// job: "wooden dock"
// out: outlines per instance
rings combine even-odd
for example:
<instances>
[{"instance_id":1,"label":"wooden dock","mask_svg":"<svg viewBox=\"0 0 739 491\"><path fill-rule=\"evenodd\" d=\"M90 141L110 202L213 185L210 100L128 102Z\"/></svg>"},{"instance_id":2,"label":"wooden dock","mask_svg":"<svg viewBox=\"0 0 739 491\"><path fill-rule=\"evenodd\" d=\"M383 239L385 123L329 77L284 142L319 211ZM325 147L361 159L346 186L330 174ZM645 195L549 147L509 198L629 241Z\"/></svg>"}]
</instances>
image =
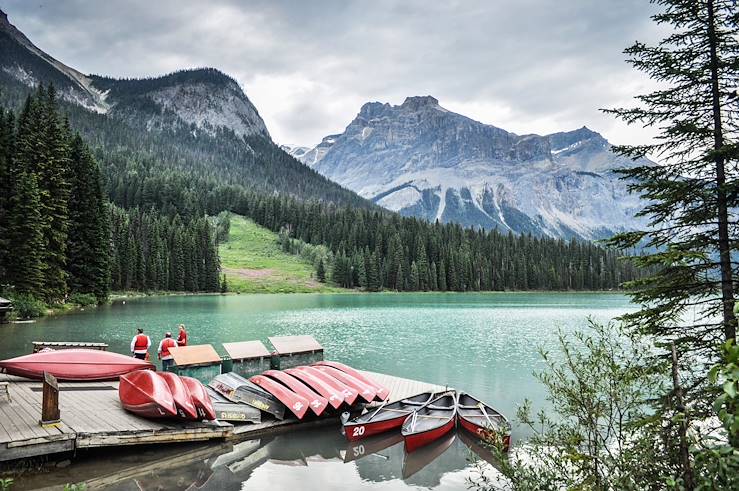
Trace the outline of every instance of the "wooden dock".
<instances>
[{"instance_id":1,"label":"wooden dock","mask_svg":"<svg viewBox=\"0 0 739 491\"><path fill-rule=\"evenodd\" d=\"M30 457L69 452L79 449L144 444L176 442L189 442L213 439L243 438L329 424L337 424L337 418L324 418L305 423L289 418L282 421L269 420L259 424L232 424L224 422L196 422L158 421L141 418L123 410L118 399L118 382L61 382L59 395L61 416L61 423L52 427L43 427L39 424L42 393L41 382L0 374L0 382L8 382L11 402L0 393L0 462ZM396 400L428 390L444 390L442 386L371 372L364 373L390 389L390 400Z\"/></svg>"}]
</instances>

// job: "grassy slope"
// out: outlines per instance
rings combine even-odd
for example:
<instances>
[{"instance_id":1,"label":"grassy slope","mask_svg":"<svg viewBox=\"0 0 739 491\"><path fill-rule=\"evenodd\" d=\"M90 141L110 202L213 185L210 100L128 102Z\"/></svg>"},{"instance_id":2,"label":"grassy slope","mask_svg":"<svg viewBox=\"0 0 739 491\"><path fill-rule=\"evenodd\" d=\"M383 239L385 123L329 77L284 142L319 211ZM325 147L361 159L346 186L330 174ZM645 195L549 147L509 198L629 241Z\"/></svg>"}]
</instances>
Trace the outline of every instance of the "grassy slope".
<instances>
[{"instance_id":1,"label":"grassy slope","mask_svg":"<svg viewBox=\"0 0 739 491\"><path fill-rule=\"evenodd\" d=\"M219 246L222 270L227 277L229 291L245 293L283 293L306 292L333 292L345 290L329 286L318 282L312 277L314 270L311 264L298 257L283 252L279 246L276 234L241 216L231 215L229 240Z\"/></svg>"}]
</instances>

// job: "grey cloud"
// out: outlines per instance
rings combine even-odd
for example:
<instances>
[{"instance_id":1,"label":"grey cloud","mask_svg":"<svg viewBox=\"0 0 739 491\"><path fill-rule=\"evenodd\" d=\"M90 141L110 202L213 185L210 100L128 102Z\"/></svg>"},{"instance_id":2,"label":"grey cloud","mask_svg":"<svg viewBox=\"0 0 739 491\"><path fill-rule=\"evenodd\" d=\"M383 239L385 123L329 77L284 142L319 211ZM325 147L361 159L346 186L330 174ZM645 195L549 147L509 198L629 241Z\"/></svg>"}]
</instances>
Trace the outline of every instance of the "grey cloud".
<instances>
[{"instance_id":1,"label":"grey cloud","mask_svg":"<svg viewBox=\"0 0 739 491\"><path fill-rule=\"evenodd\" d=\"M125 2L0 0L10 19L40 47L66 63L86 72L128 77L156 75L185 67L214 66L236 77L257 106L277 141L305 144L316 143L322 136L342 130L366 100L400 103L406 95L432 94L451 110L465 110L470 117L520 133L565 130L587 124L617 142L646 140L649 134L625 126L598 112L598 108L627 103L634 92L649 85L623 61L622 49L637 39L653 41L659 33L648 17L654 8L645 0L532 0L508 1L478 0L435 2L414 0L344 1L253 1L136 0Z\"/></svg>"}]
</instances>

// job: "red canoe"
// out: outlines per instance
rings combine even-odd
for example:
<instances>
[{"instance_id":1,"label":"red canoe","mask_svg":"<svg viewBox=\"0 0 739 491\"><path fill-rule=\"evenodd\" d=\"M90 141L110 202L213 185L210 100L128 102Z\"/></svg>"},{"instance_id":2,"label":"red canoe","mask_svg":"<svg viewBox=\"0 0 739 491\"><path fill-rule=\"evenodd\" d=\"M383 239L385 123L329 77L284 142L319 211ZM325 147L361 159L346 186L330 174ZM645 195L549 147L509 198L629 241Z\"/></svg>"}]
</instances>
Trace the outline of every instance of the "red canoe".
<instances>
[{"instance_id":1,"label":"red canoe","mask_svg":"<svg viewBox=\"0 0 739 491\"><path fill-rule=\"evenodd\" d=\"M371 386L376 390L377 397L381 402L387 399L390 393L388 389L382 386L352 367L339 362L331 361L321 361L316 363L316 365L320 365L329 366L338 369Z\"/></svg>"},{"instance_id":2,"label":"red canoe","mask_svg":"<svg viewBox=\"0 0 739 491\"><path fill-rule=\"evenodd\" d=\"M323 380L317 378L311 374L298 369L297 368L283 370L288 374L296 378L304 383L317 392L326 399L330 405L337 409L343 404L344 398L340 391L333 386L325 383Z\"/></svg>"},{"instance_id":3,"label":"red canoe","mask_svg":"<svg viewBox=\"0 0 739 491\"><path fill-rule=\"evenodd\" d=\"M378 408L372 408L367 412L343 423L344 433L349 441L355 441L395 429L400 428L408 415L421 408L433 398L439 395L431 392L425 392L391 403L382 405Z\"/></svg>"},{"instance_id":4,"label":"red canoe","mask_svg":"<svg viewBox=\"0 0 739 491\"><path fill-rule=\"evenodd\" d=\"M375 399L376 393L376 389L345 372L329 366L317 365L313 367L323 372L350 387L358 391L360 396L367 402L371 402Z\"/></svg>"},{"instance_id":5,"label":"red canoe","mask_svg":"<svg viewBox=\"0 0 739 491\"><path fill-rule=\"evenodd\" d=\"M263 375L256 375L248 379L253 383L259 386L274 396L288 408L298 419L302 419L309 408L309 400L306 398L292 391L287 387L272 379Z\"/></svg>"},{"instance_id":6,"label":"red canoe","mask_svg":"<svg viewBox=\"0 0 739 491\"><path fill-rule=\"evenodd\" d=\"M199 419L209 420L212 421L217 419L216 412L213 403L204 386L200 381L191 377L180 376L180 378L186 387L189 389L192 401L197 411Z\"/></svg>"},{"instance_id":7,"label":"red canoe","mask_svg":"<svg viewBox=\"0 0 739 491\"><path fill-rule=\"evenodd\" d=\"M312 411L318 416L320 416L328 406L328 400L312 390L302 382L289 374L278 370L267 370L262 374L280 382L296 393L304 397L309 401L309 405Z\"/></svg>"},{"instance_id":8,"label":"red canoe","mask_svg":"<svg viewBox=\"0 0 739 491\"><path fill-rule=\"evenodd\" d=\"M478 399L468 394L460 394L458 398L457 411L460 424L463 428L479 438L486 440L495 440L499 439L502 444L504 450L507 450L510 444L510 438L511 426L507 419L499 412L493 408L485 404Z\"/></svg>"},{"instance_id":9,"label":"red canoe","mask_svg":"<svg viewBox=\"0 0 739 491\"><path fill-rule=\"evenodd\" d=\"M168 386L173 397L179 416L185 419L198 420L198 415L197 410L192 401L190 391L178 375L170 372L158 372L157 374L164 379Z\"/></svg>"},{"instance_id":10,"label":"red canoe","mask_svg":"<svg viewBox=\"0 0 739 491\"><path fill-rule=\"evenodd\" d=\"M355 402L359 395L359 391L326 374L314 367L308 366L301 366L296 369L312 375L330 385L340 392L343 397L344 402L351 406Z\"/></svg>"},{"instance_id":11,"label":"red canoe","mask_svg":"<svg viewBox=\"0 0 739 491\"><path fill-rule=\"evenodd\" d=\"M119 397L123 408L138 415L149 418L174 417L178 415L174 400L170 390L165 380L152 371L146 370L140 370L120 376Z\"/></svg>"},{"instance_id":12,"label":"red canoe","mask_svg":"<svg viewBox=\"0 0 739 491\"><path fill-rule=\"evenodd\" d=\"M44 372L48 372L59 380L70 381L90 381L113 380L124 374L139 370L155 369L152 364L132 357L106 351L86 349L70 349L64 350L41 352L0 361L0 368L9 374L36 379L41 379Z\"/></svg>"},{"instance_id":13,"label":"red canoe","mask_svg":"<svg viewBox=\"0 0 739 491\"><path fill-rule=\"evenodd\" d=\"M456 425L457 403L455 394L449 393L435 399L407 417L403 423L401 433L405 440L406 451L411 452L440 438L453 429Z\"/></svg>"}]
</instances>

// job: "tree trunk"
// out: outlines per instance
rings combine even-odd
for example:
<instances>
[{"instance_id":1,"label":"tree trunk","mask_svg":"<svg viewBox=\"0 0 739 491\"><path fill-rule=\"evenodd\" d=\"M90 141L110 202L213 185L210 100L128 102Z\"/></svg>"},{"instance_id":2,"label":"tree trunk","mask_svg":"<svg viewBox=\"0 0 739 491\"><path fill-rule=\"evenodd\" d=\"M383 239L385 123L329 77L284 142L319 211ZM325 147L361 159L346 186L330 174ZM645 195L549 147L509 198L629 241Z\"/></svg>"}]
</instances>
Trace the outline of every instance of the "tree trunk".
<instances>
[{"instance_id":1,"label":"tree trunk","mask_svg":"<svg viewBox=\"0 0 739 491\"><path fill-rule=\"evenodd\" d=\"M721 288L723 307L723 321L725 340L735 340L737 321L734 312L734 303L729 233L728 228L728 216L727 197L725 187L726 182L725 173L725 158L718 153L724 146L721 112L721 95L719 87L719 81L717 47L717 41L715 27L715 14L713 0L708 0L707 4L708 14L708 32L710 52L711 85L713 109L714 150L717 152L713 159L716 166L716 173L718 220L718 239L721 276Z\"/></svg>"},{"instance_id":2,"label":"tree trunk","mask_svg":"<svg viewBox=\"0 0 739 491\"><path fill-rule=\"evenodd\" d=\"M679 445L679 453L680 463L683 470L684 489L688 491L692 491L695 486L692 466L690 460L689 448L687 438L688 420L685 408L682 389L679 382L678 371L678 361L675 344L671 342L672 358L672 366L673 392L675 403L675 410L683 416L678 423Z\"/></svg>"}]
</instances>

